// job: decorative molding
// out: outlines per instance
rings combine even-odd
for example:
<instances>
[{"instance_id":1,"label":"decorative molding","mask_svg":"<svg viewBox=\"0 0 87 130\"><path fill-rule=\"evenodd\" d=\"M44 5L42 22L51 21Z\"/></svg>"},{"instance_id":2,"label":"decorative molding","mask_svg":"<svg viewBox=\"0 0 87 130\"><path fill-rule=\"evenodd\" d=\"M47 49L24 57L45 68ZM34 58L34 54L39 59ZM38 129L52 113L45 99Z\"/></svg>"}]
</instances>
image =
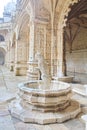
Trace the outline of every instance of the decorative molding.
<instances>
[{"instance_id":1,"label":"decorative molding","mask_svg":"<svg viewBox=\"0 0 87 130\"><path fill-rule=\"evenodd\" d=\"M38 16L35 18L41 21L48 22L49 22L50 18L50 14L48 10L44 7L40 8Z\"/></svg>"},{"instance_id":2,"label":"decorative molding","mask_svg":"<svg viewBox=\"0 0 87 130\"><path fill-rule=\"evenodd\" d=\"M79 2L81 0L67 0L65 4L59 19L59 23L58 21L60 27L61 25L62 27L62 28L66 26L66 22L67 20L68 14L71 10L70 5L74 5L74 4Z\"/></svg>"}]
</instances>

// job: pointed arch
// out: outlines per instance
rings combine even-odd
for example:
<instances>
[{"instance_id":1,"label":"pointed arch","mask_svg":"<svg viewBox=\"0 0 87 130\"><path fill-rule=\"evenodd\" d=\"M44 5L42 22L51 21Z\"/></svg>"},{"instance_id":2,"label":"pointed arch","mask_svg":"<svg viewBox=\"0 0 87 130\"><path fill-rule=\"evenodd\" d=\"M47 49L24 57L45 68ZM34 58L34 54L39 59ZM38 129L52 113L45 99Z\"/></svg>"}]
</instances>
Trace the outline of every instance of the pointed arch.
<instances>
[{"instance_id":1,"label":"pointed arch","mask_svg":"<svg viewBox=\"0 0 87 130\"><path fill-rule=\"evenodd\" d=\"M18 26L17 30L18 34L18 38L21 36L19 36L22 29L26 24L27 22L28 20L28 22L31 21L33 20L35 15L34 12L34 1L32 0L33 1L30 0L27 4L27 5L23 11L21 12L20 19L18 22ZM28 23L28 24L29 24L30 23Z\"/></svg>"},{"instance_id":2,"label":"pointed arch","mask_svg":"<svg viewBox=\"0 0 87 130\"><path fill-rule=\"evenodd\" d=\"M80 1L82 0L65 0L67 1L63 0L62 1L60 0L59 3L60 7L62 7L62 9L61 9L58 21L58 25L60 29L60 25L62 27L66 26L66 23L68 15L71 10L70 6L73 6L74 4L79 2ZM61 2L61 6L60 4ZM63 3L65 4L62 4Z\"/></svg>"}]
</instances>

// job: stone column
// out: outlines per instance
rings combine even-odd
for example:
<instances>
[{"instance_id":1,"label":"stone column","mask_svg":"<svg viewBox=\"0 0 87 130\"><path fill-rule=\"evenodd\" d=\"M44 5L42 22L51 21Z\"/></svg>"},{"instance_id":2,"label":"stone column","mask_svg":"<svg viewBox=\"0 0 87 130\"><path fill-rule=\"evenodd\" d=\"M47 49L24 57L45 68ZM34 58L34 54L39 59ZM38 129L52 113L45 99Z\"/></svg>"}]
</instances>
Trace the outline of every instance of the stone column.
<instances>
[{"instance_id":1,"label":"stone column","mask_svg":"<svg viewBox=\"0 0 87 130\"><path fill-rule=\"evenodd\" d=\"M5 62L5 64L8 69L10 69L10 49L8 49L6 53Z\"/></svg>"},{"instance_id":2,"label":"stone column","mask_svg":"<svg viewBox=\"0 0 87 130\"><path fill-rule=\"evenodd\" d=\"M24 41L20 39L19 38L16 42L15 53L15 66L14 71L16 76L20 76L28 74L27 73L27 45L26 41Z\"/></svg>"},{"instance_id":3,"label":"stone column","mask_svg":"<svg viewBox=\"0 0 87 130\"><path fill-rule=\"evenodd\" d=\"M54 15L52 15L51 18L51 74L53 77L53 70L54 58Z\"/></svg>"},{"instance_id":4,"label":"stone column","mask_svg":"<svg viewBox=\"0 0 87 130\"><path fill-rule=\"evenodd\" d=\"M15 56L15 47L13 45L10 49L10 71L13 71L14 69Z\"/></svg>"},{"instance_id":5,"label":"stone column","mask_svg":"<svg viewBox=\"0 0 87 130\"><path fill-rule=\"evenodd\" d=\"M5 58L5 66L8 67L9 59L9 51L7 50Z\"/></svg>"},{"instance_id":6,"label":"stone column","mask_svg":"<svg viewBox=\"0 0 87 130\"><path fill-rule=\"evenodd\" d=\"M37 65L37 62L35 60L35 23L36 22L32 21L30 23L30 35L29 48L29 55L28 68L27 75L29 80L33 80L38 79L38 73L36 69Z\"/></svg>"},{"instance_id":7,"label":"stone column","mask_svg":"<svg viewBox=\"0 0 87 130\"><path fill-rule=\"evenodd\" d=\"M61 77L65 76L64 71L65 73L65 68L63 58L64 60L63 55L63 28L59 28L61 29L58 29L58 33L56 34L58 34L57 38L59 38L57 40L58 44L57 42L57 47L58 51L57 49L58 54L57 59L58 59L57 64L57 77Z\"/></svg>"},{"instance_id":8,"label":"stone column","mask_svg":"<svg viewBox=\"0 0 87 130\"><path fill-rule=\"evenodd\" d=\"M18 70L18 40L16 38L15 47L15 64L14 69L15 75L19 75Z\"/></svg>"},{"instance_id":9,"label":"stone column","mask_svg":"<svg viewBox=\"0 0 87 130\"><path fill-rule=\"evenodd\" d=\"M35 53L40 52L44 57L44 59L49 60L47 56L46 51L50 51L46 49L47 45L47 34L46 36L47 32L47 26L48 22L44 21L40 21L39 19L35 19L35 20L31 22L30 27L30 36L29 51L29 60L28 64L29 62L28 77L31 81L32 80L38 79L39 75L38 73L40 72L36 69L38 67L37 63L35 59Z\"/></svg>"}]
</instances>

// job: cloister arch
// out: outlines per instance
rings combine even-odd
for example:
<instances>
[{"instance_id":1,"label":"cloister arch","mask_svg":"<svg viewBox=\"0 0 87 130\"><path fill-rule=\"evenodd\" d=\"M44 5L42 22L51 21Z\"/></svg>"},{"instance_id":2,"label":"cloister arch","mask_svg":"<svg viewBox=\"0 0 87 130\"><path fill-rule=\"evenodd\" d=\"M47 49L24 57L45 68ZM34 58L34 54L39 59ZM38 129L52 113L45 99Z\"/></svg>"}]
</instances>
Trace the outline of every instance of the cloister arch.
<instances>
[{"instance_id":1,"label":"cloister arch","mask_svg":"<svg viewBox=\"0 0 87 130\"><path fill-rule=\"evenodd\" d=\"M66 65L65 50L65 44L64 46L65 42L65 37L64 36L66 25L67 27L67 22L69 18L68 17L70 13L72 10L73 6L78 4L78 2L79 4L81 0L70 0L72 1L68 0L66 1L65 1L63 6L64 6L61 10L58 21L58 32L57 36L58 48L58 66L57 70L59 70L57 72L58 76L61 76L59 77L67 75L66 74ZM78 26L76 31L79 31L79 27ZM72 63L71 67L72 66L74 65L74 66L76 65ZM70 46L70 52L72 48ZM73 72L75 71L74 69ZM79 71L80 73L80 70Z\"/></svg>"},{"instance_id":2,"label":"cloister arch","mask_svg":"<svg viewBox=\"0 0 87 130\"><path fill-rule=\"evenodd\" d=\"M28 53L29 52L29 33L31 32L29 31L30 29L29 29L30 27L29 26L31 26L29 24L30 23L30 18L29 15L26 13L24 13L21 20L20 25L18 26L18 43L17 43L19 46L21 46L21 48L22 50L21 50L21 55L22 57L19 59L22 60L22 61L25 60L27 62L28 61L29 55ZM26 54L26 56L24 54ZM20 45L19 44L20 44ZM27 53L27 54L26 53ZM21 59L22 58L22 59ZM24 59L23 59L24 58Z\"/></svg>"},{"instance_id":3,"label":"cloister arch","mask_svg":"<svg viewBox=\"0 0 87 130\"><path fill-rule=\"evenodd\" d=\"M22 24L26 23L26 20L29 19L29 22L33 21L35 16L34 9L34 4L33 0L31 1L32 0L28 1L26 6L22 11L20 10L21 11L20 16L20 20L18 22L18 26L17 30L18 34L17 34L19 38L20 31L21 29L21 25L23 28ZM29 24L29 23L28 22L28 24Z\"/></svg>"},{"instance_id":4,"label":"cloister arch","mask_svg":"<svg viewBox=\"0 0 87 130\"><path fill-rule=\"evenodd\" d=\"M58 16L58 22L57 31L58 29L57 34L57 53L58 51L57 60L58 58L57 63L57 76L60 77L65 76L65 65L63 56L64 52L63 50L64 48L63 44L64 42L63 43L64 39L63 38L64 28L66 25L67 18L68 14L71 9L70 7L69 9L70 5L72 5L79 2L78 0L65 0L67 1L63 0L62 1L60 0L59 1L58 6L60 6L60 8L58 8L55 10L60 12Z\"/></svg>"},{"instance_id":5,"label":"cloister arch","mask_svg":"<svg viewBox=\"0 0 87 130\"><path fill-rule=\"evenodd\" d=\"M20 16L20 20L18 21L17 34L17 38L16 49L16 53L14 54L16 54L15 58L16 56L15 72L16 75L26 75L27 73L28 66L27 64L29 57L29 40L30 26L29 28L30 24L30 20L32 20L33 14L32 16L32 11L30 5L30 1L25 8L21 13ZM21 67L18 67L19 66Z\"/></svg>"}]
</instances>

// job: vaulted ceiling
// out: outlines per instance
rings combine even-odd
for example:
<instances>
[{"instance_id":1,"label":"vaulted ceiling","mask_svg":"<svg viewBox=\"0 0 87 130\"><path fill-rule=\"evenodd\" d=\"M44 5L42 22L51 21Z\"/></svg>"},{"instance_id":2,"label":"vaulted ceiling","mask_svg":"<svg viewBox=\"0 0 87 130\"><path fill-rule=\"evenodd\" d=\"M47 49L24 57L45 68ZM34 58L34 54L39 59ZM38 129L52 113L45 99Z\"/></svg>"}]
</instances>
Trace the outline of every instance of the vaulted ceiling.
<instances>
[{"instance_id":1,"label":"vaulted ceiling","mask_svg":"<svg viewBox=\"0 0 87 130\"><path fill-rule=\"evenodd\" d=\"M57 5L59 0L43 0L43 4L44 3L46 8L50 11L54 11L52 10L56 9ZM49 6L48 7L48 5L49 5Z\"/></svg>"},{"instance_id":2,"label":"vaulted ceiling","mask_svg":"<svg viewBox=\"0 0 87 130\"><path fill-rule=\"evenodd\" d=\"M69 13L68 18L68 20L70 20L75 17L77 18L78 17L83 16L81 15L86 16L87 19L87 1L87 0L82 0L72 6L70 6L71 10ZM85 14L86 14L86 15L82 15Z\"/></svg>"},{"instance_id":3,"label":"vaulted ceiling","mask_svg":"<svg viewBox=\"0 0 87 130\"><path fill-rule=\"evenodd\" d=\"M71 10L68 15L68 19L67 17L68 21L67 19L67 25L71 24L72 26L73 24L79 26L86 28L87 28L87 0L82 0L72 6L70 5Z\"/></svg>"},{"instance_id":4,"label":"vaulted ceiling","mask_svg":"<svg viewBox=\"0 0 87 130\"><path fill-rule=\"evenodd\" d=\"M72 6L73 5L70 5L71 11L69 12L68 19L69 20L75 17L77 17L83 14L87 14L87 0L80 0L80 1ZM56 11L58 7L59 9L59 0L42 0L45 6L48 10L49 11L54 11L56 8ZM49 6L48 7L48 5L49 5ZM87 17L87 16L86 15L86 17Z\"/></svg>"},{"instance_id":5,"label":"vaulted ceiling","mask_svg":"<svg viewBox=\"0 0 87 130\"><path fill-rule=\"evenodd\" d=\"M87 0L80 0L80 1L72 6L70 5L71 10L68 15L67 20L67 22L65 30L65 38L69 44L70 43L72 45L74 40L79 33L81 28L87 29Z\"/></svg>"}]
</instances>

